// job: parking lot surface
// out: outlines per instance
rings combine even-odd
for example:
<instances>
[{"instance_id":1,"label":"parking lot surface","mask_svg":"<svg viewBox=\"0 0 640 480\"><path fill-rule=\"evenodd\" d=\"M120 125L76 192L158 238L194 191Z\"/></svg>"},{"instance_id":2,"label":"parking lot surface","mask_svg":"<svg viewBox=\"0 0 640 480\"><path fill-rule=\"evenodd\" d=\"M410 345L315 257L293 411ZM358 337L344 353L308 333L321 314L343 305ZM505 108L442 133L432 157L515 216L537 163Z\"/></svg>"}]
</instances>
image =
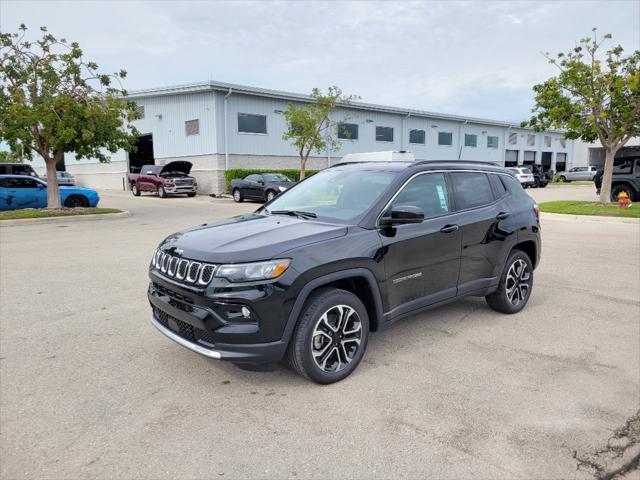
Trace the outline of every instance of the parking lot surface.
<instances>
[{"instance_id":1,"label":"parking lot surface","mask_svg":"<svg viewBox=\"0 0 640 480\"><path fill-rule=\"evenodd\" d=\"M245 372L229 364L201 357L173 343L153 328L146 296L148 264L155 246L167 235L181 228L253 210L259 204L235 204L227 199L134 197L121 192L102 192L102 206L130 210L130 219L0 227L0 476L4 478L484 478L591 478L586 472L578 472L570 450L589 451L604 445L611 432L637 411L640 400L640 225L544 220L542 262L537 270L531 302L520 314L509 316L492 312L482 299L468 299L406 319L371 337L368 351L359 369L345 381L326 387L314 385L283 367L268 373ZM539 200L594 196L592 187L558 187L529 192Z\"/></svg>"}]
</instances>

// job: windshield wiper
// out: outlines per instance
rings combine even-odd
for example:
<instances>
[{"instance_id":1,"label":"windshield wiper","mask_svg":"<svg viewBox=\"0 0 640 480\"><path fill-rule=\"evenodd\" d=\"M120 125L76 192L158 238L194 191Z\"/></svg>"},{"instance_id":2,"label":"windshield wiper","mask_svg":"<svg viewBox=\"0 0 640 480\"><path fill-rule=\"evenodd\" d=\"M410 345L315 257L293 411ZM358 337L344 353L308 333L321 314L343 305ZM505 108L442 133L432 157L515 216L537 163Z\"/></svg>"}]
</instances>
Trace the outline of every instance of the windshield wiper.
<instances>
[{"instance_id":1,"label":"windshield wiper","mask_svg":"<svg viewBox=\"0 0 640 480\"><path fill-rule=\"evenodd\" d=\"M277 210L275 211L271 211L268 213L277 215L279 214L283 215L287 215L305 218L316 218L317 216L315 213L295 210Z\"/></svg>"}]
</instances>

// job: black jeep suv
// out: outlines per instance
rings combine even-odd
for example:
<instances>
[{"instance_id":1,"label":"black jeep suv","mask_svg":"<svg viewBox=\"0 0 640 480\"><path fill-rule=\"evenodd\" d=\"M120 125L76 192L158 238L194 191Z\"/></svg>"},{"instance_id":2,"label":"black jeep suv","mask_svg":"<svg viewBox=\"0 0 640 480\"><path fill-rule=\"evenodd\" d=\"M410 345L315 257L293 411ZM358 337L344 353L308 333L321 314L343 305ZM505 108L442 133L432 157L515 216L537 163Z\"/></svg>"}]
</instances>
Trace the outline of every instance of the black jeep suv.
<instances>
[{"instance_id":1,"label":"black jeep suv","mask_svg":"<svg viewBox=\"0 0 640 480\"><path fill-rule=\"evenodd\" d=\"M532 292L533 272L540 259L540 226L537 206L507 169L483 163L434 161L430 162L373 162L340 164L324 170L289 189L253 213L197 227L171 235L162 242L151 261L148 295L153 311L152 322L161 332L186 348L212 358L227 360L248 368L262 368L286 357L294 370L317 383L330 383L343 379L355 369L365 354L369 334L407 315L466 296L484 296L490 307L502 313L516 313L525 306Z\"/></svg>"}]
</instances>

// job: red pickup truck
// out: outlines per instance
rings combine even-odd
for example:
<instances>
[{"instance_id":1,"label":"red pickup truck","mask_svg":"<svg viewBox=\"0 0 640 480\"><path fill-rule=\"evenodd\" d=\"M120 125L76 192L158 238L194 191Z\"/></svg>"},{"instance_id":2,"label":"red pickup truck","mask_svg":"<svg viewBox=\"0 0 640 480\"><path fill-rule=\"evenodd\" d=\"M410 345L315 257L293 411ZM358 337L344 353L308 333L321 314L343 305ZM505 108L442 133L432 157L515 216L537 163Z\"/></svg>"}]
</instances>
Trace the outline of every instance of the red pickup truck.
<instances>
[{"instance_id":1,"label":"red pickup truck","mask_svg":"<svg viewBox=\"0 0 640 480\"><path fill-rule=\"evenodd\" d=\"M197 180L193 177L189 176L192 166L191 162L183 161L173 161L163 166L157 165L147 165L143 166L139 174L128 174L127 177L131 190L134 196L139 196L143 192L153 192L158 194L162 198L175 194L185 194L189 197L195 196L197 192Z\"/></svg>"}]
</instances>

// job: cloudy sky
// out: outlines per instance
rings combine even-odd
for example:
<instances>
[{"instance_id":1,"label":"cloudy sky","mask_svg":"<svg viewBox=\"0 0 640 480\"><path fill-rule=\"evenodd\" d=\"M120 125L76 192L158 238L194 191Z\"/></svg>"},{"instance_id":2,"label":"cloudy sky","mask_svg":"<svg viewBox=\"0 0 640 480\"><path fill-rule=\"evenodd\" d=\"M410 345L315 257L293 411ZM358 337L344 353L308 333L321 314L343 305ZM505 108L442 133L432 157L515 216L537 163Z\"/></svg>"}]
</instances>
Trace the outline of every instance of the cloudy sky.
<instances>
[{"instance_id":1,"label":"cloudy sky","mask_svg":"<svg viewBox=\"0 0 640 480\"><path fill-rule=\"evenodd\" d=\"M214 80L306 93L314 86L325 87L334 84L368 102L517 122L526 117L532 106L531 86L554 73L540 52L567 51L596 25L602 33L611 32L627 51L640 48L640 0L616 1L567 1L561 2L491 1L314 2L310 1L267 2L221 1L54 1L0 0L0 30L15 31L20 23L25 23L36 36L38 27L45 24L53 34L80 42L87 56L107 70L125 69L130 73L125 86L131 89Z\"/></svg>"}]
</instances>

